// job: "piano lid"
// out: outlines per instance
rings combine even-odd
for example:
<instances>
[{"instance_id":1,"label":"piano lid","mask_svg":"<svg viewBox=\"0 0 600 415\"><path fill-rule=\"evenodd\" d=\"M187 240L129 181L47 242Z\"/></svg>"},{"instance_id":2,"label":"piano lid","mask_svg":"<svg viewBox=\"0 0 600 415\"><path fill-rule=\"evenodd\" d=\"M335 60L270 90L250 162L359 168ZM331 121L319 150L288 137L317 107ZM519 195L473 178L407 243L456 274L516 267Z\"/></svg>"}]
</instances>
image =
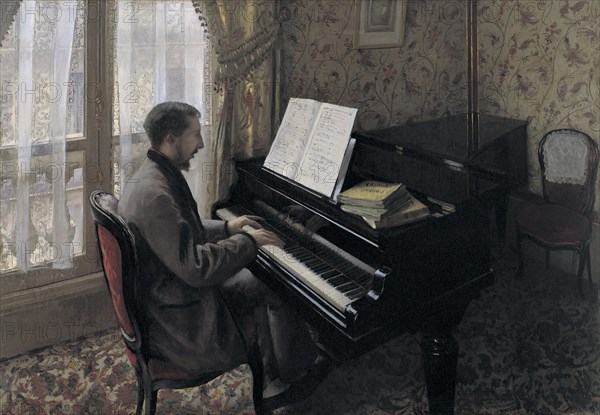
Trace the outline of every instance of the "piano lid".
<instances>
[{"instance_id":1,"label":"piano lid","mask_svg":"<svg viewBox=\"0 0 600 415\"><path fill-rule=\"evenodd\" d=\"M409 189L454 205L462 204L503 191L527 181L527 122L489 115L461 114L438 119L377 130L356 132L357 143L351 171L361 176L388 181L405 183Z\"/></svg>"},{"instance_id":2,"label":"piano lid","mask_svg":"<svg viewBox=\"0 0 600 415\"><path fill-rule=\"evenodd\" d=\"M464 165L469 164L488 148L494 145L498 139L516 130L527 126L527 121L480 114L460 114L443 118L377 130L356 132L354 136L364 143L370 145L374 145L394 151L405 151L424 155L442 160L451 161Z\"/></svg>"}]
</instances>

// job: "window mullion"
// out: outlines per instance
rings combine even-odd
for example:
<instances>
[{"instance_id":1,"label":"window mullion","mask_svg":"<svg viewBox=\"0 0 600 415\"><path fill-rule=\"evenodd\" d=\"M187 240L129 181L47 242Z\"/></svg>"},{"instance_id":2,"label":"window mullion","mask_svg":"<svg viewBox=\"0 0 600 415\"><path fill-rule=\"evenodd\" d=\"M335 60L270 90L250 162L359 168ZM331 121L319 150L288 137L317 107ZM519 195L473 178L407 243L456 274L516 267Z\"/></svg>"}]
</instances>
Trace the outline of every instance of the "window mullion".
<instances>
[{"instance_id":1,"label":"window mullion","mask_svg":"<svg viewBox=\"0 0 600 415\"><path fill-rule=\"evenodd\" d=\"M85 167L86 177L84 181L85 215L85 252L83 257L89 259L97 256L97 244L93 220L88 202L90 193L96 190L111 191L111 171L110 152L112 129L112 66L110 57L113 53L112 33L114 24L110 18L114 5L114 1L94 0L88 0L88 10L99 18L88 18L87 38L88 42L86 61L86 87L87 91L86 106L86 132L87 154ZM96 265L99 270L99 260Z\"/></svg>"}]
</instances>

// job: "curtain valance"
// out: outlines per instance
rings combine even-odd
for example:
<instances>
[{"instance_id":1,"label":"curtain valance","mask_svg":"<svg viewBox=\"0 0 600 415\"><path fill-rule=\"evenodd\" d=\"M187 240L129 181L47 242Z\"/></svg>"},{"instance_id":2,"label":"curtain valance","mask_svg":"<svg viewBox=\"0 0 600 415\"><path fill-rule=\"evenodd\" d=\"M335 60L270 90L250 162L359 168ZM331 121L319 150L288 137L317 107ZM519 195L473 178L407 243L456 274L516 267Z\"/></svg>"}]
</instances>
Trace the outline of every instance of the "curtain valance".
<instances>
[{"instance_id":1,"label":"curtain valance","mask_svg":"<svg viewBox=\"0 0 600 415\"><path fill-rule=\"evenodd\" d=\"M215 82L228 84L240 82L262 65L270 57L280 37L281 27L275 12L277 8L275 0L260 2L247 2L216 0L195 0L193 3L200 20L209 27L211 39L216 52L217 62L215 77Z\"/></svg>"}]
</instances>

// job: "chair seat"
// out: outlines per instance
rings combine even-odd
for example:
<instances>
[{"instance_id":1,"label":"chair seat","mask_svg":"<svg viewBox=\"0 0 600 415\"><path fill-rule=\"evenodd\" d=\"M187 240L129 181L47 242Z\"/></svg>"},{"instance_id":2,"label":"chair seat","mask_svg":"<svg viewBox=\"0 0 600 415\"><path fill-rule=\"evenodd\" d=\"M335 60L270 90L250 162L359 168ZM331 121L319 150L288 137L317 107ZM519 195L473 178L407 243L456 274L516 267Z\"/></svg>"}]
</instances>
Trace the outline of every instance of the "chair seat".
<instances>
[{"instance_id":1,"label":"chair seat","mask_svg":"<svg viewBox=\"0 0 600 415\"><path fill-rule=\"evenodd\" d=\"M522 209L517 218L517 223L519 228L522 233L529 235L550 247L558 247L567 245L578 246L590 238L592 229L591 222L588 218L573 210L560 205L552 204L546 204L544 205L530 205Z\"/></svg>"}]
</instances>

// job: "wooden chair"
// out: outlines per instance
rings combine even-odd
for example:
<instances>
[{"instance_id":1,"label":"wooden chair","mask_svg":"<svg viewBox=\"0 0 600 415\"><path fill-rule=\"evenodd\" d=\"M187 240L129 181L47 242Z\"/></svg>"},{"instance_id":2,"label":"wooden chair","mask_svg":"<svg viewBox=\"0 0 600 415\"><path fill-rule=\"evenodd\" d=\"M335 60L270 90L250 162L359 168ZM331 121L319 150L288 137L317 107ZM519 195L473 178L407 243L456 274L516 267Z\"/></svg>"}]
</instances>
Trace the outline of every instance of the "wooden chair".
<instances>
[{"instance_id":1,"label":"wooden chair","mask_svg":"<svg viewBox=\"0 0 600 415\"><path fill-rule=\"evenodd\" d=\"M561 129L551 131L544 135L538 147L538 158L542 175L543 203L530 205L522 209L517 216L517 246L519 257L519 267L516 275L521 275L523 268L523 257L521 249L522 240L526 238L545 248L547 268L549 264L551 250L571 250L577 252L579 259L577 275L580 294L583 295L582 282L582 274L586 266L590 286L592 286L590 250L592 227L591 215L595 196L595 183L599 157L598 145L585 133L570 129Z\"/></svg>"},{"instance_id":2,"label":"wooden chair","mask_svg":"<svg viewBox=\"0 0 600 415\"><path fill-rule=\"evenodd\" d=\"M134 237L127 225L117 212L118 199L108 193L96 191L90 195L90 199L102 261L104 273L118 320L122 338L126 346L127 355L135 370L138 387L137 407L136 414L155 414L158 390L167 388L172 389L180 389L199 386L221 375L224 372L210 372L198 377L191 378L167 362L145 356L142 347L141 327L136 316L134 301L136 288L137 260ZM253 348L250 353L250 364L253 374L253 388L255 403L259 403L262 398L262 374L258 348Z\"/></svg>"}]
</instances>

